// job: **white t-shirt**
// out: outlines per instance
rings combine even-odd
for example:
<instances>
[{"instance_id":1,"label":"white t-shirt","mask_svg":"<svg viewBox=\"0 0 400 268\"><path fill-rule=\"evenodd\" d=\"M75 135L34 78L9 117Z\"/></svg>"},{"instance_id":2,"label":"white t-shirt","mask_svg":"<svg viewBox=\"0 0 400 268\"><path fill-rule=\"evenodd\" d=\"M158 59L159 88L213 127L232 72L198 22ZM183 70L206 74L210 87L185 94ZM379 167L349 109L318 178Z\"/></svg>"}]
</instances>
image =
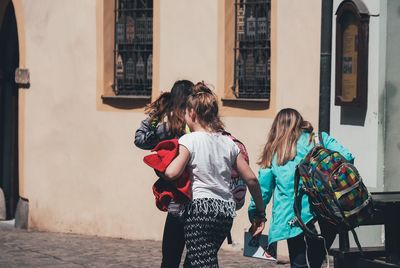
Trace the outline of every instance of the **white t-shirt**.
<instances>
[{"instance_id":1,"label":"white t-shirt","mask_svg":"<svg viewBox=\"0 0 400 268\"><path fill-rule=\"evenodd\" d=\"M193 199L204 198L214 198L232 202L233 198L229 188L229 181L231 178L231 167L236 163L236 159L240 152L238 147L230 138L218 133L197 132L193 132L183 136L179 139L179 143L187 148L190 153L190 158L187 166L192 173L192 185Z\"/></svg>"}]
</instances>

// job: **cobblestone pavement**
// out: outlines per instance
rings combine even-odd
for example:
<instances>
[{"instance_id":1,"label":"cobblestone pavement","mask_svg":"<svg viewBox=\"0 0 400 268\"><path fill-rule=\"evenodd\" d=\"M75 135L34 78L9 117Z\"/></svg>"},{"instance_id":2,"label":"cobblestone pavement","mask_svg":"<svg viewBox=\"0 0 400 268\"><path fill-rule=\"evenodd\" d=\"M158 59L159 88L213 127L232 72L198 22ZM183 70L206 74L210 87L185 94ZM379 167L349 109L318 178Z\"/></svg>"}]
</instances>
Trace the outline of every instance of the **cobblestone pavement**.
<instances>
[{"instance_id":1,"label":"cobblestone pavement","mask_svg":"<svg viewBox=\"0 0 400 268\"><path fill-rule=\"evenodd\" d=\"M71 268L80 267L136 267L141 268L160 267L161 257L161 241L139 240L141 241L133 240L69 234L44 232L30 231L15 229L11 222L0 222L0 268L17 267L44 267L48 268L53 267ZM289 264L278 264L274 262L260 260L241 256L243 252L233 251L221 250L219 254L219 259L220 267L225 268L253 268L260 267L283 268L288 268Z\"/></svg>"},{"instance_id":2,"label":"cobblestone pavement","mask_svg":"<svg viewBox=\"0 0 400 268\"><path fill-rule=\"evenodd\" d=\"M64 268L89 267L134 267L141 268L160 267L161 257L161 241L139 240L133 240L82 235L21 230L14 228L13 222L0 222L0 268L18 267L40 267L51 268L60 267ZM289 268L290 264L283 264L255 259L242 256L242 251L234 251L220 250L219 257L219 263L221 268L257 268L261 267L280 268Z\"/></svg>"}]
</instances>

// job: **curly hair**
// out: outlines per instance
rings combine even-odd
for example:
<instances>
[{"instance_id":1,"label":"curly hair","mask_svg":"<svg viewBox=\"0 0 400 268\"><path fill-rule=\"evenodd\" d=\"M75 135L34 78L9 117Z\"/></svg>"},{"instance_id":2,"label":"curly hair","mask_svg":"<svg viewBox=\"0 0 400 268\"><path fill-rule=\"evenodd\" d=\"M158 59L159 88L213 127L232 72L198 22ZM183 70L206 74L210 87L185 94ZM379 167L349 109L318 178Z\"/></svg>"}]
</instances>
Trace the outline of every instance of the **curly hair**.
<instances>
[{"instance_id":1,"label":"curly hair","mask_svg":"<svg viewBox=\"0 0 400 268\"><path fill-rule=\"evenodd\" d=\"M150 121L154 121L161 122L166 119L169 133L173 136L179 137L185 134L185 128L186 124L184 119L186 107L186 102L188 98L192 92L192 88L194 84L190 81L186 80L177 80L174 84L170 92L166 92L162 94L153 102L146 106L145 111L150 117Z\"/></svg>"}]
</instances>

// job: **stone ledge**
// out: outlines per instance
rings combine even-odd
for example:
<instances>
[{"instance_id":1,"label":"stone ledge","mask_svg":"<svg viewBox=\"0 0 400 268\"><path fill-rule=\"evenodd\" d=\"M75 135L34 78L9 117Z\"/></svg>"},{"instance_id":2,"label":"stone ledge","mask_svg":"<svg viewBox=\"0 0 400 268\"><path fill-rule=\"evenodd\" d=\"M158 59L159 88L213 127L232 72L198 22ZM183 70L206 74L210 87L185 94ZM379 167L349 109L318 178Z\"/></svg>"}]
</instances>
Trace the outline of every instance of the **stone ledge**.
<instances>
[{"instance_id":1,"label":"stone ledge","mask_svg":"<svg viewBox=\"0 0 400 268\"><path fill-rule=\"evenodd\" d=\"M29 209L29 200L24 198L20 197L18 202L15 214L15 227L17 228L24 229L28 229Z\"/></svg>"},{"instance_id":2,"label":"stone ledge","mask_svg":"<svg viewBox=\"0 0 400 268\"><path fill-rule=\"evenodd\" d=\"M4 194L1 188L0 189L0 220L6 220L6 212L5 199Z\"/></svg>"}]
</instances>

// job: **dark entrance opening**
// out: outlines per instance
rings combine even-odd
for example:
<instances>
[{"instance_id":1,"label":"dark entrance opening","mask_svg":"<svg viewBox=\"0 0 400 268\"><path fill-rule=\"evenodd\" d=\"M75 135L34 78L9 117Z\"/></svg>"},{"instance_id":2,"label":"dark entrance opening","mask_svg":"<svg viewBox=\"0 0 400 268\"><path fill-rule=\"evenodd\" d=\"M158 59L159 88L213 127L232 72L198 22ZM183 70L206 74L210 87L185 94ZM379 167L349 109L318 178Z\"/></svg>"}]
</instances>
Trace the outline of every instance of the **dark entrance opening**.
<instances>
[{"instance_id":1,"label":"dark entrance opening","mask_svg":"<svg viewBox=\"0 0 400 268\"><path fill-rule=\"evenodd\" d=\"M9 1L4 13L3 21L0 17L0 186L4 192L6 207L7 219L12 219L14 217L19 195L18 176L19 178L18 169L18 87L14 81L15 71L19 64L19 51L17 26L14 7L11 1Z\"/></svg>"}]
</instances>

